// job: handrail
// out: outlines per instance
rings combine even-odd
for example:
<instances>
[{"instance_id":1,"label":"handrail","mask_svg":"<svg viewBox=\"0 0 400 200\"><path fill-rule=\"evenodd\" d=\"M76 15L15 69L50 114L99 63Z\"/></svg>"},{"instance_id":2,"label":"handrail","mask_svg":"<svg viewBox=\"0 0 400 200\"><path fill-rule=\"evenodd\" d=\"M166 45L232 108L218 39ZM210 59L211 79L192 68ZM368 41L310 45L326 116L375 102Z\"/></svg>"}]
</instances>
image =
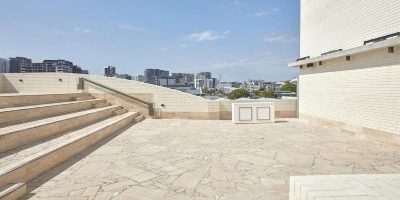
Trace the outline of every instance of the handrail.
<instances>
[{"instance_id":1,"label":"handrail","mask_svg":"<svg viewBox=\"0 0 400 200\"><path fill-rule=\"evenodd\" d=\"M113 92L118 94L129 98L142 104L144 104L148 107L149 113L150 116L154 116L154 112L153 103L149 103L134 97L127 94L118 90L114 89L97 82L90 80L86 78L80 77L79 80L78 89L84 89L84 81L86 81L90 83L106 89Z\"/></svg>"}]
</instances>

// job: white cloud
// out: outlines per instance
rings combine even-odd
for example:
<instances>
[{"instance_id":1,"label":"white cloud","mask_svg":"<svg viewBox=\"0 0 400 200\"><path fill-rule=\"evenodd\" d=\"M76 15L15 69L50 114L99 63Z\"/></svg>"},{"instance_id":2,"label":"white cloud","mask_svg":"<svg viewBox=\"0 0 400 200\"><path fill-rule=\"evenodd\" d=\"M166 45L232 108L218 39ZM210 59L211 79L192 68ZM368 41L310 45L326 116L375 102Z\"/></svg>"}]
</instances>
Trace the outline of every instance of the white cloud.
<instances>
[{"instance_id":1,"label":"white cloud","mask_svg":"<svg viewBox=\"0 0 400 200\"><path fill-rule=\"evenodd\" d=\"M232 32L229 30L227 30L222 33L226 34L230 34Z\"/></svg>"},{"instance_id":2,"label":"white cloud","mask_svg":"<svg viewBox=\"0 0 400 200\"><path fill-rule=\"evenodd\" d=\"M187 44L186 43L183 43L179 44L179 47L187 47Z\"/></svg>"},{"instance_id":3,"label":"white cloud","mask_svg":"<svg viewBox=\"0 0 400 200\"><path fill-rule=\"evenodd\" d=\"M193 33L186 36L184 37L188 40L196 41L200 42L205 41L210 41L217 40L225 37L223 36L218 35L212 31L202 31L204 32Z\"/></svg>"},{"instance_id":4,"label":"white cloud","mask_svg":"<svg viewBox=\"0 0 400 200\"><path fill-rule=\"evenodd\" d=\"M118 26L118 27L122 29L134 31L144 31L145 29L145 28L133 26L128 24L120 23L116 25Z\"/></svg>"},{"instance_id":5,"label":"white cloud","mask_svg":"<svg viewBox=\"0 0 400 200\"><path fill-rule=\"evenodd\" d=\"M276 8L271 8L267 10L259 12L256 13L251 16L255 17L262 17L272 15L277 13L280 12L280 9L275 7Z\"/></svg>"},{"instance_id":6,"label":"white cloud","mask_svg":"<svg viewBox=\"0 0 400 200\"><path fill-rule=\"evenodd\" d=\"M263 40L265 41L263 42L274 43L289 43L298 42L298 38L291 36L287 34L277 35L274 34L270 35L266 35Z\"/></svg>"},{"instance_id":7,"label":"white cloud","mask_svg":"<svg viewBox=\"0 0 400 200\"><path fill-rule=\"evenodd\" d=\"M75 32L88 33L92 32L92 29L86 28L76 27L73 29Z\"/></svg>"}]
</instances>

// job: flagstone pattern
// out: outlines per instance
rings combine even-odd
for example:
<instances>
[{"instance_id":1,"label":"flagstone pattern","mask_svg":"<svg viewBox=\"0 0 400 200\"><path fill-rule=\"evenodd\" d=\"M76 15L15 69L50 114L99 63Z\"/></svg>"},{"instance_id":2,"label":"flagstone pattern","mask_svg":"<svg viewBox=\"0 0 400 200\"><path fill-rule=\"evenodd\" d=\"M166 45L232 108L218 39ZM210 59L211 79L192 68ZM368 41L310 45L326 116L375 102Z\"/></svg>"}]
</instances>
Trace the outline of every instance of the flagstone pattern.
<instances>
[{"instance_id":1,"label":"flagstone pattern","mask_svg":"<svg viewBox=\"0 0 400 200\"><path fill-rule=\"evenodd\" d=\"M289 196L289 188L290 176L341 174L375 174L396 173L400 172L400 151L398 147L362 140L352 135L310 125L296 119L285 119L274 124L236 125L228 121L198 120L147 119L86 151L28 183L28 192L24 199L153 199L252 199L287 200Z\"/></svg>"}]
</instances>

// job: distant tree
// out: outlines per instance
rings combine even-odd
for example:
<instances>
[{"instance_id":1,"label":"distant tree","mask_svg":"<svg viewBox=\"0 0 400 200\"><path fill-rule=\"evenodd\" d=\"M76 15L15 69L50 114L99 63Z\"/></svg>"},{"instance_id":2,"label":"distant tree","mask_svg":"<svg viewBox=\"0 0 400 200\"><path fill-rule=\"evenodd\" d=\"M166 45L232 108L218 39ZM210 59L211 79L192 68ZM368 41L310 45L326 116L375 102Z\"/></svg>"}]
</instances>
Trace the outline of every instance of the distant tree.
<instances>
[{"instance_id":1,"label":"distant tree","mask_svg":"<svg viewBox=\"0 0 400 200\"><path fill-rule=\"evenodd\" d=\"M285 84L281 86L280 91L289 91L296 92L297 90L297 85L292 83L285 83Z\"/></svg>"},{"instance_id":2,"label":"distant tree","mask_svg":"<svg viewBox=\"0 0 400 200\"><path fill-rule=\"evenodd\" d=\"M214 88L208 89L210 88L203 88L202 91L203 94L214 95L215 95L217 91L218 90Z\"/></svg>"},{"instance_id":3,"label":"distant tree","mask_svg":"<svg viewBox=\"0 0 400 200\"><path fill-rule=\"evenodd\" d=\"M218 89L217 92L218 94L225 95L225 91L222 89Z\"/></svg>"},{"instance_id":4,"label":"distant tree","mask_svg":"<svg viewBox=\"0 0 400 200\"><path fill-rule=\"evenodd\" d=\"M249 97L250 95L250 94L246 89L242 88L239 88L234 90L229 93L228 93L227 97L232 100L244 97Z\"/></svg>"},{"instance_id":5,"label":"distant tree","mask_svg":"<svg viewBox=\"0 0 400 200\"><path fill-rule=\"evenodd\" d=\"M269 90L264 90L258 91L257 96L267 98L276 98L275 91L271 89Z\"/></svg>"}]
</instances>

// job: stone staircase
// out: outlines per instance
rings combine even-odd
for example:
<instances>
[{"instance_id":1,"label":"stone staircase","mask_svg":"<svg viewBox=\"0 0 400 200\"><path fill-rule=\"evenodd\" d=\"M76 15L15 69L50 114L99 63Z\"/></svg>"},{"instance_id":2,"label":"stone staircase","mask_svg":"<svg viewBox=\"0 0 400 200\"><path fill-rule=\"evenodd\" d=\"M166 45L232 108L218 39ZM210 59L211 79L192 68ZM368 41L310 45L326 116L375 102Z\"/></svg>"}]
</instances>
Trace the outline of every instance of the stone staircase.
<instances>
[{"instance_id":1,"label":"stone staircase","mask_svg":"<svg viewBox=\"0 0 400 200\"><path fill-rule=\"evenodd\" d=\"M110 136L117 131L132 124L142 121L145 118L140 114L136 112L129 112L121 106L116 105L112 105L103 99L95 99L87 93L77 93L75 94L40 94L36 95L12 94L4 94L0 95L0 200L17 199L26 193L26 183L43 173L81 152L100 141Z\"/></svg>"}]
</instances>

